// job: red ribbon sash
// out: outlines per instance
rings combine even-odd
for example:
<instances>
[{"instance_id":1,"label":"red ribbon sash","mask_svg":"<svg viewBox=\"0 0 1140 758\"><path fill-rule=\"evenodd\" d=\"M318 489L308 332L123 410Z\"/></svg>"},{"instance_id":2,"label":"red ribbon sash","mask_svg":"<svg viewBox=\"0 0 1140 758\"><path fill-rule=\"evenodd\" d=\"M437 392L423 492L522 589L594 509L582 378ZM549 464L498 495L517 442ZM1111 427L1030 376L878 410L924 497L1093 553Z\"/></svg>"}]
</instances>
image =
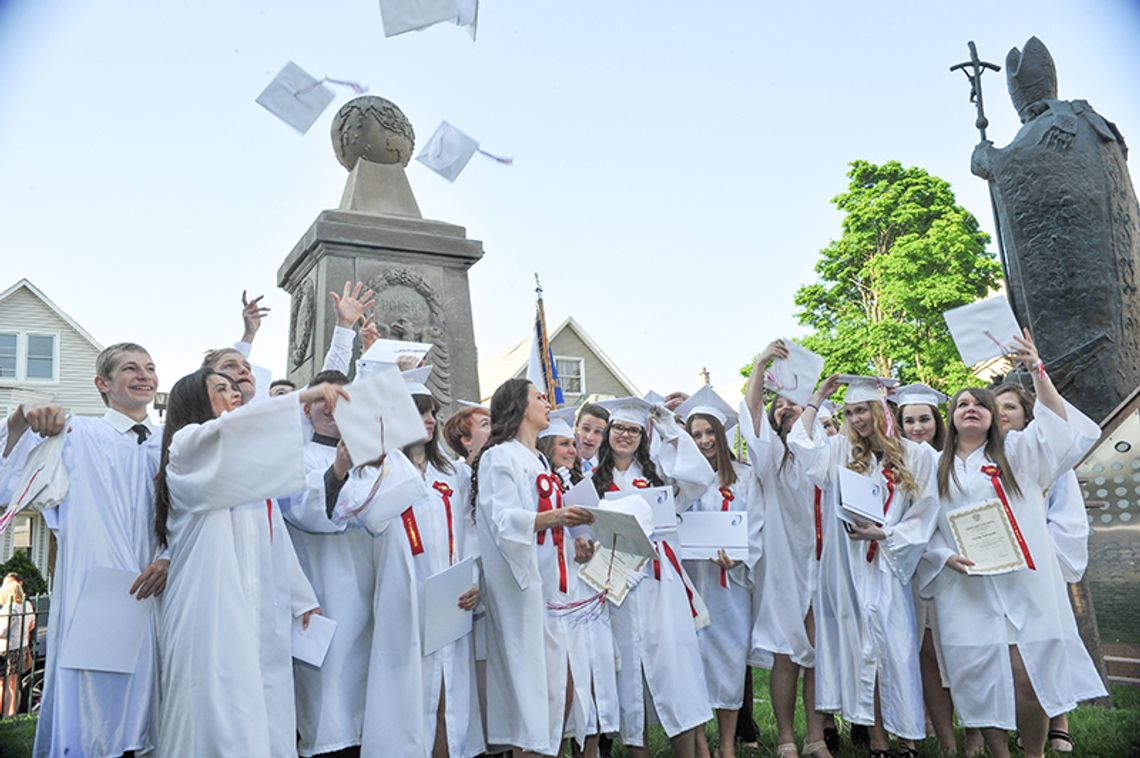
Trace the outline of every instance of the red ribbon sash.
<instances>
[{"instance_id":1,"label":"red ribbon sash","mask_svg":"<svg viewBox=\"0 0 1140 758\"><path fill-rule=\"evenodd\" d=\"M670 545L667 541L663 540L660 543L664 550L666 557L673 567L681 581L686 593L690 607L691 613L693 618L697 618L699 614L695 606L693 592L687 583L685 583L680 563ZM660 561L655 559L654 562L654 569L655 579L660 581L661 577L660 572Z\"/></svg>"},{"instance_id":2,"label":"red ribbon sash","mask_svg":"<svg viewBox=\"0 0 1140 758\"><path fill-rule=\"evenodd\" d=\"M412 555L418 555L424 553L424 547L412 507L408 507L401 516L411 549Z\"/></svg>"},{"instance_id":3,"label":"red ribbon sash","mask_svg":"<svg viewBox=\"0 0 1140 758\"><path fill-rule=\"evenodd\" d=\"M731 489L727 487L720 487L719 492L722 498L722 512L729 511L731 502L736 498ZM727 570L721 566L720 573L720 586L726 589L728 585L727 578Z\"/></svg>"},{"instance_id":4,"label":"red ribbon sash","mask_svg":"<svg viewBox=\"0 0 1140 758\"><path fill-rule=\"evenodd\" d=\"M649 482L644 479L639 478L632 481L632 486L637 489L647 489L651 486Z\"/></svg>"},{"instance_id":5,"label":"red ribbon sash","mask_svg":"<svg viewBox=\"0 0 1140 758\"><path fill-rule=\"evenodd\" d=\"M1010 523L1016 539L1025 559L1027 566L1030 570L1036 570L1035 565L1030 553L1029 549L1010 506L1000 480L1001 470L997 465L985 465L980 468L982 473L990 478L994 489L1003 506Z\"/></svg>"},{"instance_id":6,"label":"red ribbon sash","mask_svg":"<svg viewBox=\"0 0 1140 758\"><path fill-rule=\"evenodd\" d=\"M562 508L562 494L554 476L543 472L536 479L536 486L539 496L538 512L541 513ZM552 545L556 548L559 573L559 592L568 593L568 574L564 549L565 531L563 527L559 526L537 533L537 543L542 546L545 542L546 531L551 531ZM556 504L552 500L552 495L555 496Z\"/></svg>"},{"instance_id":7,"label":"red ribbon sash","mask_svg":"<svg viewBox=\"0 0 1140 758\"><path fill-rule=\"evenodd\" d=\"M273 538L273 522L272 518L273 502L271 498L267 498L266 502L270 541L272 542Z\"/></svg>"},{"instance_id":8,"label":"red ribbon sash","mask_svg":"<svg viewBox=\"0 0 1140 758\"><path fill-rule=\"evenodd\" d=\"M449 556L449 565L454 565L456 552L455 540L453 526L453 516L450 498L455 492L444 482L437 481L431 486L440 494L445 509L448 532Z\"/></svg>"},{"instance_id":9,"label":"red ribbon sash","mask_svg":"<svg viewBox=\"0 0 1140 758\"><path fill-rule=\"evenodd\" d=\"M895 492L895 486L897 482L897 473L892 468L883 468L882 473L887 482L888 496L884 504L883 511L885 517L893 500ZM866 560L869 562L873 561L877 552L878 541L872 540L868 547Z\"/></svg>"},{"instance_id":10,"label":"red ribbon sash","mask_svg":"<svg viewBox=\"0 0 1140 758\"><path fill-rule=\"evenodd\" d=\"M822 540L822 528L821 491L819 487L814 487L814 514L816 547L816 558L817 562L821 560L822 549L823 545Z\"/></svg>"}]
</instances>

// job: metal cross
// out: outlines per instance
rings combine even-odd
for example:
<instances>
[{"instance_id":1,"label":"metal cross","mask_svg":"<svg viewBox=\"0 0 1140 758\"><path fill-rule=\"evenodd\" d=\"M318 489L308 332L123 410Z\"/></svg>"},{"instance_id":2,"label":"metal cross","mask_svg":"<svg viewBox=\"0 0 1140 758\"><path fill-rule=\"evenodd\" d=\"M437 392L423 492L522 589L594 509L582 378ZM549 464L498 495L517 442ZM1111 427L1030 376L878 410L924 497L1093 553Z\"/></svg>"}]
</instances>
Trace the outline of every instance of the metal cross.
<instances>
[{"instance_id":1,"label":"metal cross","mask_svg":"<svg viewBox=\"0 0 1140 758\"><path fill-rule=\"evenodd\" d=\"M950 71L962 70L971 84L970 101L976 104L977 115L975 126L980 132L982 141L986 141L986 129L989 123L984 113L981 79L983 73L987 69L997 72L1001 70L1000 66L980 60L977 53L975 42L971 40L967 43L971 57L969 61L950 66Z\"/></svg>"}]
</instances>

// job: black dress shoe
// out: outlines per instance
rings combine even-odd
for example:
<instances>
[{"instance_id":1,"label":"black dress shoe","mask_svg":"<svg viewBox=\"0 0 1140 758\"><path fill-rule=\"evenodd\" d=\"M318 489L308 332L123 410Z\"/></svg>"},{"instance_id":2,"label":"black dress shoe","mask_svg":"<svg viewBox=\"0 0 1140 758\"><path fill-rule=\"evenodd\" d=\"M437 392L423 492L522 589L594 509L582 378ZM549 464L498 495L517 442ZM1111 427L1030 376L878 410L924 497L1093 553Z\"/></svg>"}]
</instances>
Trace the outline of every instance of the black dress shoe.
<instances>
[{"instance_id":1,"label":"black dress shoe","mask_svg":"<svg viewBox=\"0 0 1140 758\"><path fill-rule=\"evenodd\" d=\"M853 745L861 747L865 747L869 746L869 728L865 725L851 724L851 740Z\"/></svg>"},{"instance_id":2,"label":"black dress shoe","mask_svg":"<svg viewBox=\"0 0 1140 758\"><path fill-rule=\"evenodd\" d=\"M824 729L824 741L827 746L829 751L833 754L837 754L840 749L840 737L838 729L834 726L826 726Z\"/></svg>"}]
</instances>

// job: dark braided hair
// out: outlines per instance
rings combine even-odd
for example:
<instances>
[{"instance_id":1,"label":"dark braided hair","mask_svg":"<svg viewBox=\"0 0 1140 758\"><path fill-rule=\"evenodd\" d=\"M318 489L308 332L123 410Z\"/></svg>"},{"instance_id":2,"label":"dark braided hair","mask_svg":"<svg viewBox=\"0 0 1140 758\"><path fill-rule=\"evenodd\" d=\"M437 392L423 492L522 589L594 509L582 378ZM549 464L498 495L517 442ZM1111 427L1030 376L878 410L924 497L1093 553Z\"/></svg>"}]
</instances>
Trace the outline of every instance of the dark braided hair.
<instances>
[{"instance_id":1,"label":"dark braided hair","mask_svg":"<svg viewBox=\"0 0 1140 758\"><path fill-rule=\"evenodd\" d=\"M593 472L592 479L598 494L603 497L613 483L614 461L609 441L612 424L612 420L607 425L598 453L599 463ZM653 487L664 486L664 482L651 459L649 453L648 431L643 430L638 447L635 453L635 459L639 465L646 480Z\"/></svg>"},{"instance_id":2,"label":"dark braided hair","mask_svg":"<svg viewBox=\"0 0 1140 758\"><path fill-rule=\"evenodd\" d=\"M517 435L528 405L530 382L525 379L509 379L496 390L491 401L491 414L492 424L490 437L482 449L473 459L471 467L471 493L472 515L477 511L478 483L479 468L483 455L491 448L514 439Z\"/></svg>"}]
</instances>

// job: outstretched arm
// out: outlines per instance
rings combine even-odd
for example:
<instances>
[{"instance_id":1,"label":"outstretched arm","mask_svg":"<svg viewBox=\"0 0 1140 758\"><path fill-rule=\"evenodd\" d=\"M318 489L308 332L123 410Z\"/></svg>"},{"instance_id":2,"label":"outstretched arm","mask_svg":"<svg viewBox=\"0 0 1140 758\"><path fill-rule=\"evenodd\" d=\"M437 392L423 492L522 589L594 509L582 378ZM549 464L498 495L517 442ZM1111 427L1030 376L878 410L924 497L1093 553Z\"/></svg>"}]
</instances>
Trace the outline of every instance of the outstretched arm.
<instances>
[{"instance_id":1,"label":"outstretched arm","mask_svg":"<svg viewBox=\"0 0 1140 758\"><path fill-rule=\"evenodd\" d=\"M760 430L759 420L762 415L762 410L765 397L764 376L768 366L773 359L786 359L789 355L788 350L782 340L778 339L772 342L757 356L747 383L745 393L745 401L753 419L754 425L753 434L758 435Z\"/></svg>"}]
</instances>

